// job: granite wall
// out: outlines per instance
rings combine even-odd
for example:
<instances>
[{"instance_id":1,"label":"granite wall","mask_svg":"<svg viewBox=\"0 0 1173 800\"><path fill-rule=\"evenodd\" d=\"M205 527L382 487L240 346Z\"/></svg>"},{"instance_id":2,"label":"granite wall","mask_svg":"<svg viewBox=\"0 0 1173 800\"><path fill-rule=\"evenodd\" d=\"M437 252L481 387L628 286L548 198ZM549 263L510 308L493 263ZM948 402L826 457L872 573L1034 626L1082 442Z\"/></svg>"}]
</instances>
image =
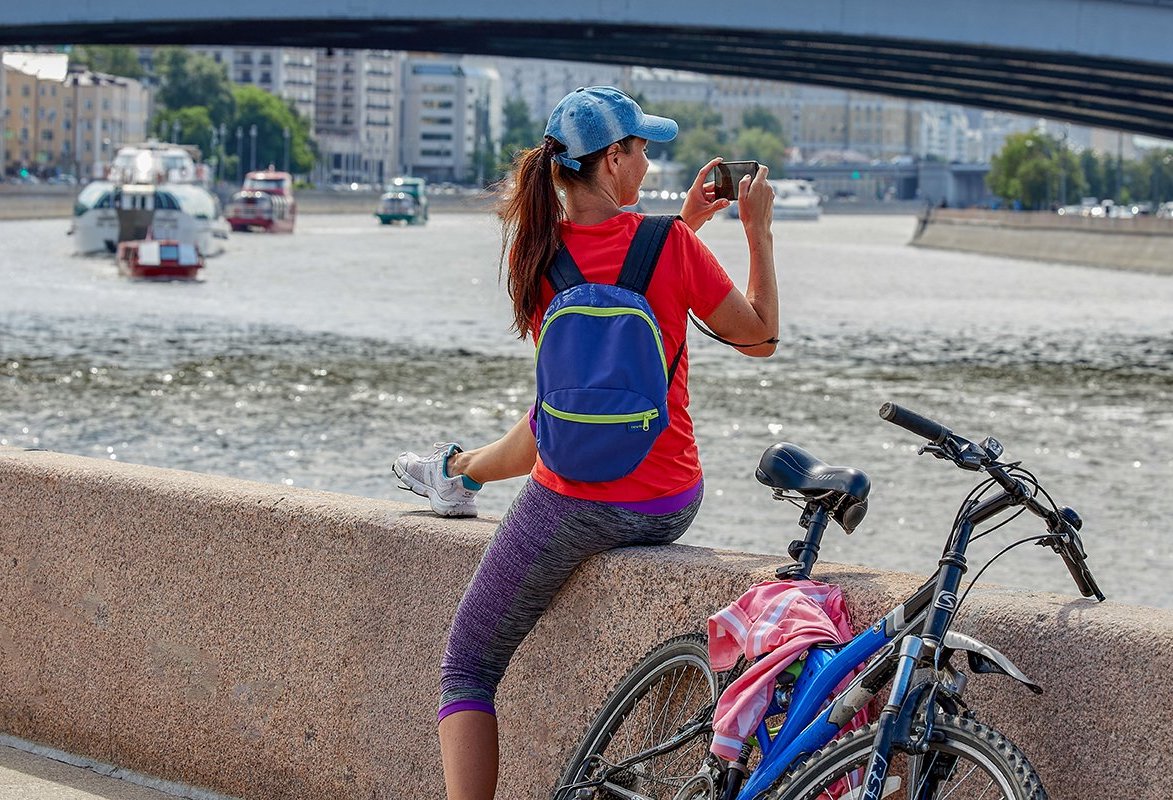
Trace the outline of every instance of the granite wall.
<instances>
[{"instance_id":1,"label":"granite wall","mask_svg":"<svg viewBox=\"0 0 1173 800\"><path fill-rule=\"evenodd\" d=\"M495 526L491 520L444 521L414 506L36 451L0 447L0 732L147 774L249 800L444 797L434 720L440 659L448 620ZM972 596L958 626L999 646L1047 691L1038 699L1011 679L982 675L971 680L969 696L981 719L997 724L1029 753L1055 800L1166 797L1173 788L1173 627L1169 612L991 587ZM779 557L679 546L605 553L580 569L521 648L498 696L504 759L499 797L543 798L604 696L630 664L657 640L701 628L707 616L754 581L770 577ZM868 621L920 582L913 576L824 563L818 576L844 586L857 622Z\"/></svg>"}]
</instances>

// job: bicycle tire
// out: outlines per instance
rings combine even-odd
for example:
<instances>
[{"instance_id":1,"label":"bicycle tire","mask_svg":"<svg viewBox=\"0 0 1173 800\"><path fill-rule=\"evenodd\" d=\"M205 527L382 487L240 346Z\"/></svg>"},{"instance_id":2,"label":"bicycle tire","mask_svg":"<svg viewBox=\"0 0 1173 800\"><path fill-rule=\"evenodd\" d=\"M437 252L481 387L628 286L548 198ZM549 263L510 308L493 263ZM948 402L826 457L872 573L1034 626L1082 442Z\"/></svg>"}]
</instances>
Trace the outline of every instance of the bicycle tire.
<instances>
[{"instance_id":1,"label":"bicycle tire","mask_svg":"<svg viewBox=\"0 0 1173 800\"><path fill-rule=\"evenodd\" d=\"M917 758L893 751L883 797L891 799L913 797L923 800L948 797L952 800L998 800L1047 800L1047 795L1037 773L1019 748L997 730L967 717L941 714L934 723L934 741L929 742L929 752ZM799 767L760 796L770 800L837 800L861 796L860 785L872 751L877 725L873 723L834 741L812 755ZM922 779L912 794L908 787L915 782L907 777L909 768L915 768ZM971 770L961 766L961 758L971 763ZM931 782L936 787L927 793L925 784ZM1002 794L992 795L988 791L995 787ZM834 784L846 778L848 786ZM979 769L984 774L971 781ZM933 776L934 765L940 772Z\"/></svg>"},{"instance_id":2,"label":"bicycle tire","mask_svg":"<svg viewBox=\"0 0 1173 800\"><path fill-rule=\"evenodd\" d=\"M625 722L632 721L629 731L646 718L649 724L639 742L640 749L648 747L671 736L679 727L716 702L722 687L708 660L707 639L703 634L689 634L670 639L652 648L619 683L609 696L568 763L554 790L554 800L577 800L578 796L563 788L586 779L592 771L591 756L605 754L612 762L625 755L618 750L630 750L632 739L623 733ZM689 779L694 778L702 765L711 739L711 727L680 749L666 755L664 767L673 767L671 771L659 773L651 762L636 765L631 772L619 778L623 786L655 800L671 800ZM611 792L595 791L589 796L598 798L613 797ZM621 748L608 749L621 735L625 736Z\"/></svg>"}]
</instances>

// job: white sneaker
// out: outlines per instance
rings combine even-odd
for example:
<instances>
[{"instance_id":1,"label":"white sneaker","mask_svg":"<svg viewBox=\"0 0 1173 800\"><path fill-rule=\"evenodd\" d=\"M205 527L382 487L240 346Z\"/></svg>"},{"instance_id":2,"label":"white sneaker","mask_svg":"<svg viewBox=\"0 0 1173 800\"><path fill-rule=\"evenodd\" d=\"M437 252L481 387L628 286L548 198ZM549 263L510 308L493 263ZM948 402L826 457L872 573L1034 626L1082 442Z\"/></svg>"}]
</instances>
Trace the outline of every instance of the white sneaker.
<instances>
[{"instance_id":1,"label":"white sneaker","mask_svg":"<svg viewBox=\"0 0 1173 800\"><path fill-rule=\"evenodd\" d=\"M438 515L452 517L475 517L478 513L476 506L476 494L480 487L469 489L462 475L448 476L445 464L451 455L461 451L458 444L451 443L436 443L434 452L425 458L411 452L401 453L392 466L393 472L400 480L399 487L430 499L431 509Z\"/></svg>"}]
</instances>

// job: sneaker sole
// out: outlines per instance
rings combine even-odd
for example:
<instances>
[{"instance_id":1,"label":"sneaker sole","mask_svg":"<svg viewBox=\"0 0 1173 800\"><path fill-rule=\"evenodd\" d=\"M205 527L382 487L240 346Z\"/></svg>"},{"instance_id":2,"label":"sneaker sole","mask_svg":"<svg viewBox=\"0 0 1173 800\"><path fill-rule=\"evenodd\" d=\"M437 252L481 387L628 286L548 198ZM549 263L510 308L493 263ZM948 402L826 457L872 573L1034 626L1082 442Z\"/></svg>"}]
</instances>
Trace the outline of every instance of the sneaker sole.
<instances>
[{"instance_id":1,"label":"sneaker sole","mask_svg":"<svg viewBox=\"0 0 1173 800\"><path fill-rule=\"evenodd\" d=\"M400 472L397 464L392 464L392 471L400 479L400 488L410 491L419 496L428 498L433 512L443 517L476 517L478 513L476 507L465 504L452 504L437 495L433 488L418 482L405 472Z\"/></svg>"}]
</instances>

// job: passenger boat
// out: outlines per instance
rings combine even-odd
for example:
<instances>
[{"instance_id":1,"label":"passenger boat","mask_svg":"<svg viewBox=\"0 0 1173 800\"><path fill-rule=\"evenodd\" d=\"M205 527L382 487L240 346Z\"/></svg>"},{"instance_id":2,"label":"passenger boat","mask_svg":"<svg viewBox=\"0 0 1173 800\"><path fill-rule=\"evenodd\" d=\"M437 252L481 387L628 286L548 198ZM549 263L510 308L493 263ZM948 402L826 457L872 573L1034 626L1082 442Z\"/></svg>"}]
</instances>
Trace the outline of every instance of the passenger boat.
<instances>
[{"instance_id":1,"label":"passenger boat","mask_svg":"<svg viewBox=\"0 0 1173 800\"><path fill-rule=\"evenodd\" d=\"M163 280L194 280L205 262L195 245L171 240L148 240L121 241L117 247L116 260L121 273L133 278Z\"/></svg>"},{"instance_id":2,"label":"passenger boat","mask_svg":"<svg viewBox=\"0 0 1173 800\"><path fill-rule=\"evenodd\" d=\"M293 179L290 173L270 170L248 172L241 190L234 194L227 207L226 218L233 231L245 231L259 229L271 232L292 232L296 221L296 202L293 195Z\"/></svg>"},{"instance_id":3,"label":"passenger boat","mask_svg":"<svg viewBox=\"0 0 1173 800\"><path fill-rule=\"evenodd\" d=\"M773 218L777 220L820 220L822 211L822 197L815 191L813 182L805 179L779 179L769 181L775 192L773 204ZM737 205L735 201L729 208L728 215L734 218L738 217Z\"/></svg>"},{"instance_id":4,"label":"passenger boat","mask_svg":"<svg viewBox=\"0 0 1173 800\"><path fill-rule=\"evenodd\" d=\"M821 196L815 192L813 182L801 179L780 179L769 181L775 192L773 207L773 219L816 220L820 219L822 211Z\"/></svg>"},{"instance_id":5,"label":"passenger boat","mask_svg":"<svg viewBox=\"0 0 1173 800\"><path fill-rule=\"evenodd\" d=\"M409 177L397 177L391 183L388 191L381 196L374 214L384 226L399 221L409 224L425 224L428 219L428 205L426 189L426 182L423 178Z\"/></svg>"},{"instance_id":6,"label":"passenger boat","mask_svg":"<svg viewBox=\"0 0 1173 800\"><path fill-rule=\"evenodd\" d=\"M123 147L118 152L104 180L93 181L81 190L75 203L73 224L70 229L77 253L116 252L119 242L145 239L149 229L158 240L172 240L195 245L203 256L211 256L223 252L230 228L222 214L219 201L205 186L204 176L191 151L182 146L151 141L144 144Z\"/></svg>"}]
</instances>

